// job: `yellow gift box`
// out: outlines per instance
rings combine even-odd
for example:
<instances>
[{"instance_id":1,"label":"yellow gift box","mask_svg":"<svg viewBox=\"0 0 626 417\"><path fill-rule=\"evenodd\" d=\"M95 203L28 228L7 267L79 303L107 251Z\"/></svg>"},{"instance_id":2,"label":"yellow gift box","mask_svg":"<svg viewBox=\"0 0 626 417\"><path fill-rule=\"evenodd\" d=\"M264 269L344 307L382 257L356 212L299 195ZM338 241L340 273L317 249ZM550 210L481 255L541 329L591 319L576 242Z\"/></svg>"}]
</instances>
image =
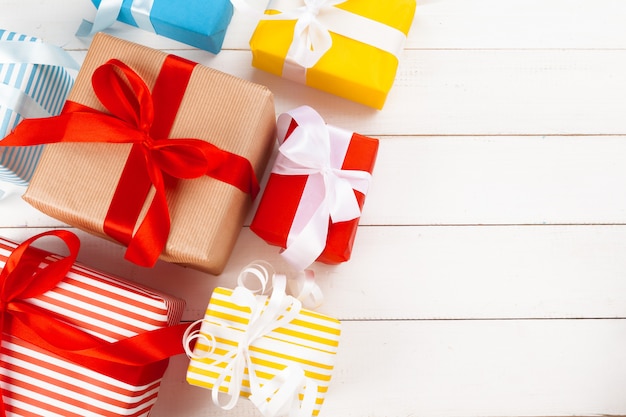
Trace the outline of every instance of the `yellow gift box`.
<instances>
[{"instance_id":1,"label":"yellow gift box","mask_svg":"<svg viewBox=\"0 0 626 417\"><path fill-rule=\"evenodd\" d=\"M378 109L382 108L395 79L399 56L413 20L416 4L415 0L350 0L346 1L318 0L312 3L318 4L305 6L303 0L273 0L251 36L250 45L253 57L252 65L259 69L303 83L307 85ZM315 49L315 39L319 37L318 29L328 29L332 45L314 65L300 71L289 68L290 49L296 41L304 42L306 48ZM382 50L372 44L380 43L389 44L389 49L395 49L394 53ZM290 3L290 9L283 7L282 3Z\"/></svg>"},{"instance_id":2,"label":"yellow gift box","mask_svg":"<svg viewBox=\"0 0 626 417\"><path fill-rule=\"evenodd\" d=\"M187 373L187 383L212 390L213 402L224 409L232 409L240 396L246 397L255 404L263 416L316 416L319 412L330 382L340 336L340 322L333 318L302 308L299 300L284 294L284 281L281 288L275 276L272 297L256 295L241 285L234 290L218 287L213 293L200 328L187 337L187 344L194 335L196 342L192 352L188 351L190 361ZM230 402L224 405L219 398L230 397Z\"/></svg>"}]
</instances>

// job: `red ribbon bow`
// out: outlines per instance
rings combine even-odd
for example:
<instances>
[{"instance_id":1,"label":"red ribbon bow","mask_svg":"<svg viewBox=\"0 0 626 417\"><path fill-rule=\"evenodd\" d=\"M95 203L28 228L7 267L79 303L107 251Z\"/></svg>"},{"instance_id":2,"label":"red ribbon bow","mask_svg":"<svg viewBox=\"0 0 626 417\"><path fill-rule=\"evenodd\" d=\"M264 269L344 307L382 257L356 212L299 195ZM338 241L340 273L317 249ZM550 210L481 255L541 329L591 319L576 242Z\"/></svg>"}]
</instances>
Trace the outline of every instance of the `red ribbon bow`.
<instances>
[{"instance_id":1,"label":"red ribbon bow","mask_svg":"<svg viewBox=\"0 0 626 417\"><path fill-rule=\"evenodd\" d=\"M260 188L252 166L247 159L198 139L167 139L195 63L170 55L166 59L152 92L138 74L121 61L113 59L96 69L92 77L93 90L110 115L72 101L67 101L61 115L50 118L25 120L17 126L14 132L0 142L0 146L24 146L60 142L89 142L132 143L133 145L104 223L104 233L128 246L125 257L135 263L144 266L153 266L165 246L170 228L170 220L165 191L174 178L189 179L206 175L232 185L255 198ZM134 234L135 226L152 187L156 190L145 216Z\"/></svg>"},{"instance_id":2,"label":"red ribbon bow","mask_svg":"<svg viewBox=\"0 0 626 417\"><path fill-rule=\"evenodd\" d=\"M188 325L184 324L167 327L139 334L133 337L116 342L109 342L98 338L67 323L52 313L27 302L27 299L41 295L57 286L70 270L76 259L80 243L77 236L67 230L54 230L37 235L19 245L10 255L0 275L0 321L3 339L10 335L33 344L65 359L129 384L144 385L154 381L162 376L168 364L168 357L185 352L180 341ZM49 253L31 246L33 242L44 236L55 236L63 240L69 248L70 254L66 257L51 257ZM0 395L0 415L5 416L5 406Z\"/></svg>"}]
</instances>

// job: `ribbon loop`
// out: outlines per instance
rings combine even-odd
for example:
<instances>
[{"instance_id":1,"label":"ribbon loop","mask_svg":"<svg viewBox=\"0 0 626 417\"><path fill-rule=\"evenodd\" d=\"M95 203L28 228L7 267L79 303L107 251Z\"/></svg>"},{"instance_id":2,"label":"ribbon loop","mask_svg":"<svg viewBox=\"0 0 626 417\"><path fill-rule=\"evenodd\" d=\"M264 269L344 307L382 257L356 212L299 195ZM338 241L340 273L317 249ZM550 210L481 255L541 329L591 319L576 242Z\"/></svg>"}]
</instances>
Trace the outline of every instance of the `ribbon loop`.
<instances>
[{"instance_id":1,"label":"ribbon loop","mask_svg":"<svg viewBox=\"0 0 626 417\"><path fill-rule=\"evenodd\" d=\"M281 144L276 162L272 172L282 175L308 175L307 183L302 198L311 212L296 216L287 240L287 247L281 255L297 268L303 269L312 264L322 252L326 244L329 218L332 223L347 221L360 217L361 210L353 190L366 194L372 175L365 171L342 169L340 159L333 154L329 128L318 113L308 106L303 106L278 116L278 131ZM335 129L332 134L352 134ZM298 125L291 132L292 121Z\"/></svg>"},{"instance_id":2,"label":"ribbon loop","mask_svg":"<svg viewBox=\"0 0 626 417\"><path fill-rule=\"evenodd\" d=\"M57 286L61 279L66 276L76 259L80 244L79 240L73 233L63 230L45 232L30 238L17 247L8 258L4 267L0 273L0 298L5 305L15 300L30 298L44 293ZM41 268L39 258L28 257L28 253L33 251L30 246L37 240L47 236L53 236L62 240L69 249L69 256L55 259Z\"/></svg>"},{"instance_id":3,"label":"ribbon loop","mask_svg":"<svg viewBox=\"0 0 626 417\"><path fill-rule=\"evenodd\" d=\"M324 13L343 1L331 0L304 0L305 6L295 10L299 15L295 26L293 44L288 57L304 68L310 68L332 47L332 39L328 28L320 18Z\"/></svg>"},{"instance_id":4,"label":"ribbon loop","mask_svg":"<svg viewBox=\"0 0 626 417\"><path fill-rule=\"evenodd\" d=\"M200 319L188 326L183 335L183 347L186 355L192 359L203 359L211 356L215 352L216 341L214 336L210 333L206 334L201 333L199 327L205 319ZM192 347L195 344L196 340L203 340L204 344L210 348L206 352L201 354L195 353Z\"/></svg>"},{"instance_id":5,"label":"ribbon loop","mask_svg":"<svg viewBox=\"0 0 626 417\"><path fill-rule=\"evenodd\" d=\"M95 70L92 76L92 85L95 93L99 100L111 114L125 121L148 135L154 119L154 106L149 88L141 78L126 64L116 59L112 59ZM120 74L124 76L123 80Z\"/></svg>"},{"instance_id":6,"label":"ribbon loop","mask_svg":"<svg viewBox=\"0 0 626 417\"><path fill-rule=\"evenodd\" d=\"M274 276L274 269L270 263L262 260L258 260L252 262L243 268L238 276L237 283L239 287L243 287L253 294L265 294L272 284L270 278ZM258 281L259 287L250 284L250 278L254 279Z\"/></svg>"}]
</instances>

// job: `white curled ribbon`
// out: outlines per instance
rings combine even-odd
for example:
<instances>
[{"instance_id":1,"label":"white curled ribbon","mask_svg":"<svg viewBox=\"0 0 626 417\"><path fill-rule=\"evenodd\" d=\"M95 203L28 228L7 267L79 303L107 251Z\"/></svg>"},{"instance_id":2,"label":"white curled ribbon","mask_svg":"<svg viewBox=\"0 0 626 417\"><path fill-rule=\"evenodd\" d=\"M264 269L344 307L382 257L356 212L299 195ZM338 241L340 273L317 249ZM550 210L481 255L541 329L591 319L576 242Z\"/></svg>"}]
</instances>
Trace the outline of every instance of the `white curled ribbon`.
<instances>
[{"instance_id":1,"label":"white curled ribbon","mask_svg":"<svg viewBox=\"0 0 626 417\"><path fill-rule=\"evenodd\" d=\"M302 303L295 298L286 294L286 276L279 274L270 275L271 271L266 263L253 263L243 269L238 278L238 284L231 296L231 301L237 305L250 308L251 314L245 330L237 338L237 346L211 363L218 369L220 365L225 364L224 368L219 371L212 390L212 402L224 410L230 410L236 405L243 385L244 376L247 371L251 394L249 398L265 417L310 417L313 413L318 387L316 382L306 377L303 368L293 363L280 371L269 381L261 385L256 374L256 368L250 357L250 348L255 341L267 335L276 329L285 326L297 317L302 308ZM201 329L193 330L202 319L189 326L183 337L183 344L187 355L193 359L202 359L213 358L216 342L215 336ZM202 339L209 349L206 353L196 354L188 347L193 339ZM231 377L227 387L228 400L224 403L220 400L219 389L225 382L227 377ZM259 288L248 288L250 279L258 279ZM211 324L227 328L230 324L226 322L217 322L212 320ZM270 297L262 294L271 285L273 289ZM232 332L228 335L233 335L241 332ZM300 401L300 393L304 394Z\"/></svg>"},{"instance_id":2,"label":"white curled ribbon","mask_svg":"<svg viewBox=\"0 0 626 417\"><path fill-rule=\"evenodd\" d=\"M331 32L367 44L391 54L398 58L402 51L407 37L402 31L379 22L336 7L347 0L272 0L266 10L278 10L279 14L264 14L251 7L246 0L230 0L234 7L245 14L265 20L296 20L293 39L287 54L283 70L283 76L302 83L306 74L306 69L313 67L332 46Z\"/></svg>"},{"instance_id":3,"label":"white curled ribbon","mask_svg":"<svg viewBox=\"0 0 626 417\"><path fill-rule=\"evenodd\" d=\"M290 294L300 301L305 308L315 310L323 304L324 298L322 290L316 282L315 278L315 274L313 270L308 269L300 272L296 277L287 279L287 285ZM271 289L272 281L267 277L272 277L276 275L274 269L270 263L262 260L256 260L244 267L238 278L238 286L246 287L255 294L265 294Z\"/></svg>"},{"instance_id":4,"label":"white curled ribbon","mask_svg":"<svg viewBox=\"0 0 626 417\"><path fill-rule=\"evenodd\" d=\"M121 11L123 0L101 0L96 12L94 23L84 20L76 33L76 36L83 37L88 37L109 27L115 23ZM156 32L150 18L151 11L153 6L154 0L133 0L130 9L132 17L139 28L151 32Z\"/></svg>"},{"instance_id":5,"label":"white curled ribbon","mask_svg":"<svg viewBox=\"0 0 626 417\"><path fill-rule=\"evenodd\" d=\"M0 64L15 64L19 65L24 64L41 65L61 67L65 68L71 76L74 76L79 69L79 64L64 50L57 46L42 42L19 41L9 40L2 40L0 43ZM0 83L0 106L10 109L19 114L24 118L38 118L47 117L51 115L47 110L42 107L39 103L19 88L2 83Z\"/></svg>"},{"instance_id":6,"label":"white curled ribbon","mask_svg":"<svg viewBox=\"0 0 626 417\"><path fill-rule=\"evenodd\" d=\"M295 268L304 269L315 261L324 250L328 234L329 218L332 223L348 221L360 217L361 211L353 190L366 194L371 180L371 174L366 171L341 169L352 133L327 125L318 113L310 107L303 106L279 115L277 123L279 140L283 140L272 172L281 175L308 175L307 182L287 238L287 244L281 255ZM288 140L284 140L292 118L298 125L289 136ZM331 134L335 140L331 148Z\"/></svg>"}]
</instances>

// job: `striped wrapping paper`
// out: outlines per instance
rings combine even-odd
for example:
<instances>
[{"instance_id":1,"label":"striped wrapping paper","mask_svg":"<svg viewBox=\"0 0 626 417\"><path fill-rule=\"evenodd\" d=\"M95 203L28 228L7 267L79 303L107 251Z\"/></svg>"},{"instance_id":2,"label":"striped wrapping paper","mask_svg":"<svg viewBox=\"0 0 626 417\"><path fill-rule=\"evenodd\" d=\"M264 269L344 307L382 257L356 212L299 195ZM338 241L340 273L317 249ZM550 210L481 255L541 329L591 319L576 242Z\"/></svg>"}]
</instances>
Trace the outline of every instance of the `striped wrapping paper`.
<instances>
[{"instance_id":1,"label":"striped wrapping paper","mask_svg":"<svg viewBox=\"0 0 626 417\"><path fill-rule=\"evenodd\" d=\"M73 84L74 78L64 67L48 65L4 63L0 62L0 83L10 87L19 89L28 95L50 115L56 115L60 113L67 95ZM18 185L26 185L32 176L44 146L0 148L0 181ZM23 118L27 116L3 103L0 96L0 138L4 138ZM31 42L42 42L39 39L0 29L0 41Z\"/></svg>"},{"instance_id":2,"label":"striped wrapping paper","mask_svg":"<svg viewBox=\"0 0 626 417\"><path fill-rule=\"evenodd\" d=\"M19 339L5 336L1 344L0 367L0 383L8 416L82 417L91 416L147 416L156 401L161 379L144 386L135 386L124 383L66 360ZM121 340L143 332L179 323L184 306L183 300L132 284L79 265L75 264L70 272L57 287L41 296L28 300L33 304L61 316L63 320L93 335L109 341ZM7 258L17 244L0 238L0 267L4 267Z\"/></svg>"},{"instance_id":3,"label":"striped wrapping paper","mask_svg":"<svg viewBox=\"0 0 626 417\"><path fill-rule=\"evenodd\" d=\"M313 415L318 415L329 386L339 343L340 329L339 320L303 308L297 317L286 326L277 328L253 343L249 349L252 362L255 366L256 374L261 385L270 380L280 371L293 364L303 368L306 376L318 384L317 398ZM232 290L218 287L214 291L205 314L199 334L211 335L215 338L216 344L214 354L204 358L191 358L187 374L187 380L190 384L213 389L220 372L225 366L220 357L237 348L237 342L228 334L239 333L245 330L250 318L250 308L237 305L231 301ZM240 395L246 397L250 396L250 387L246 368ZM194 348L194 354L200 355L209 348L201 337ZM231 377L227 377L219 390L227 393L227 383Z\"/></svg>"}]
</instances>

